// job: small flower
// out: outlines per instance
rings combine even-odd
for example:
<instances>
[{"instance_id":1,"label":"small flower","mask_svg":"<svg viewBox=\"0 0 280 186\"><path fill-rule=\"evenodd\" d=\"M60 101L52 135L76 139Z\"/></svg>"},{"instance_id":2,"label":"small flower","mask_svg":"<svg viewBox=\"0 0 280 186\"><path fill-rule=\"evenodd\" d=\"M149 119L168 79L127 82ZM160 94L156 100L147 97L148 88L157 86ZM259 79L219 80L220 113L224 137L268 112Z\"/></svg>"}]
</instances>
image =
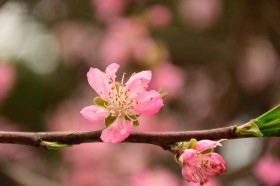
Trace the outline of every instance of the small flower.
<instances>
[{"instance_id":1,"label":"small flower","mask_svg":"<svg viewBox=\"0 0 280 186\"><path fill-rule=\"evenodd\" d=\"M188 180L192 182L198 183L201 185L205 184L209 179L211 177L226 171L226 163L220 155L216 153L212 152L214 148L221 145L220 141L202 140L198 142L193 139L188 143L184 143L187 144L187 148L182 147L179 151L179 156L178 161L182 168L182 173L184 177Z\"/></svg>"},{"instance_id":2,"label":"small flower","mask_svg":"<svg viewBox=\"0 0 280 186\"><path fill-rule=\"evenodd\" d=\"M81 114L88 120L92 122L98 122L104 120L106 128L102 131L101 138L104 142L109 142L116 143L122 141L128 137L132 130L133 125L138 125L138 117L141 115L147 116L158 112L163 105L163 101L161 95L157 92L153 90L148 91L146 90L151 79L152 75L151 71L143 71L132 75L126 83L124 83L124 78L125 74L123 75L121 83L115 81L116 77L116 73L120 65L113 63L106 68L105 73L96 68L91 68L87 74L89 85L101 96L94 99L95 105L91 105L81 110Z\"/></svg>"}]
</instances>

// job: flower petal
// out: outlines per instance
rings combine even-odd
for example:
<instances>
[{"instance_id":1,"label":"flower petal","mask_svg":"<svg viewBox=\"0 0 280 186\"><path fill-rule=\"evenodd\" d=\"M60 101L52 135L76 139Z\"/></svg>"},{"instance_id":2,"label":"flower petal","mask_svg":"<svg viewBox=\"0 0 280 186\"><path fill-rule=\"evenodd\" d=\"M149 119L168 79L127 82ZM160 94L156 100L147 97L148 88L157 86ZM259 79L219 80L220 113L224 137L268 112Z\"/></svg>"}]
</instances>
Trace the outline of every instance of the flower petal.
<instances>
[{"instance_id":1,"label":"flower petal","mask_svg":"<svg viewBox=\"0 0 280 186\"><path fill-rule=\"evenodd\" d=\"M130 78L126 83L126 85L124 89L125 92L128 92L128 96L132 99L137 96L141 93L146 90L150 81L152 77L152 75L151 71L144 71L137 73L131 76Z\"/></svg>"},{"instance_id":2,"label":"flower petal","mask_svg":"<svg viewBox=\"0 0 280 186\"><path fill-rule=\"evenodd\" d=\"M164 107L163 101L161 95L156 91L152 90L150 91L145 91L140 94L134 99L138 102L137 103L134 107L134 111L136 114L140 114L145 116L150 115L151 115L158 112L163 105Z\"/></svg>"},{"instance_id":3,"label":"flower petal","mask_svg":"<svg viewBox=\"0 0 280 186\"><path fill-rule=\"evenodd\" d=\"M103 142L108 142L115 143L120 142L127 138L129 136L131 132L133 127L132 123L134 122L127 120L126 120L123 118L117 118L110 126L103 130L100 138L101 138Z\"/></svg>"},{"instance_id":4,"label":"flower petal","mask_svg":"<svg viewBox=\"0 0 280 186\"><path fill-rule=\"evenodd\" d=\"M219 167L219 171L217 171L218 173L225 172L226 170L226 163L220 154L212 152L212 153L209 154L210 158L215 162L217 162L215 163L222 165ZM218 170L217 167L216 170Z\"/></svg>"},{"instance_id":5,"label":"flower petal","mask_svg":"<svg viewBox=\"0 0 280 186\"><path fill-rule=\"evenodd\" d=\"M201 163L204 165L203 170L203 172L204 176L209 177L211 177L226 171L226 163L220 155L216 153L207 153L209 154L202 155L200 159L204 162L208 162L205 164L206 163Z\"/></svg>"},{"instance_id":6,"label":"flower petal","mask_svg":"<svg viewBox=\"0 0 280 186\"><path fill-rule=\"evenodd\" d=\"M205 140L200 140L202 141L198 141L194 147L195 150L199 152L212 148L214 148L218 146L222 146L222 145L219 141Z\"/></svg>"},{"instance_id":7,"label":"flower petal","mask_svg":"<svg viewBox=\"0 0 280 186\"><path fill-rule=\"evenodd\" d=\"M90 85L97 93L100 97L104 98L108 98L109 92L109 79L104 72L103 72L96 68L90 68L90 69L87 74L88 81Z\"/></svg>"},{"instance_id":8,"label":"flower petal","mask_svg":"<svg viewBox=\"0 0 280 186\"><path fill-rule=\"evenodd\" d=\"M86 119L92 122L96 122L101 121L108 117L109 116L109 112L106 108L98 106L92 105L87 107L86 107L81 110L80 112L83 116Z\"/></svg>"},{"instance_id":9,"label":"flower petal","mask_svg":"<svg viewBox=\"0 0 280 186\"><path fill-rule=\"evenodd\" d=\"M195 174L196 176L196 172L194 168L195 167L184 166L182 169L182 174L187 180L195 183L199 183L199 178L196 177Z\"/></svg>"},{"instance_id":10,"label":"flower petal","mask_svg":"<svg viewBox=\"0 0 280 186\"><path fill-rule=\"evenodd\" d=\"M119 65L115 63L110 64L106 69L105 72L106 72L106 76L113 79L113 80L117 77L115 73L116 73L119 68Z\"/></svg>"},{"instance_id":11,"label":"flower petal","mask_svg":"<svg viewBox=\"0 0 280 186\"><path fill-rule=\"evenodd\" d=\"M186 164L187 164L191 166L196 166L199 162L199 161L196 156L196 151L192 149L185 149L183 155L182 153L183 159L183 163Z\"/></svg>"}]
</instances>

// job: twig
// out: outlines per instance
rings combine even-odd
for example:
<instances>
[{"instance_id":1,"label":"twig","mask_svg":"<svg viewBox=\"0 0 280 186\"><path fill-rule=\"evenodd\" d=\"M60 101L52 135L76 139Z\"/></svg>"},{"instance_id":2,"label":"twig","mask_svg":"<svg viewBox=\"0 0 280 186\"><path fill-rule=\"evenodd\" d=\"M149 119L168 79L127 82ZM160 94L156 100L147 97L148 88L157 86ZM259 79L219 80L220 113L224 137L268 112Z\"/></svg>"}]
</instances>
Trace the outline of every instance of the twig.
<instances>
[{"instance_id":1,"label":"twig","mask_svg":"<svg viewBox=\"0 0 280 186\"><path fill-rule=\"evenodd\" d=\"M9 0L0 0L0 9L1 7L2 6Z\"/></svg>"},{"instance_id":2,"label":"twig","mask_svg":"<svg viewBox=\"0 0 280 186\"><path fill-rule=\"evenodd\" d=\"M79 131L57 132L20 132L0 131L0 143L20 144L46 148L48 149L48 143L44 142L55 142L60 144L71 145L94 142L101 142L100 136L101 134L101 130L96 131ZM224 139L243 138L235 135L235 126L228 127L220 128L208 130L192 131L168 132L135 132L131 133L129 137L122 142L133 143L143 143L152 144L160 146L164 149L168 150L170 145L180 141L186 141L194 138L198 140L205 139L216 140L220 139ZM254 137L252 136L245 136L248 137Z\"/></svg>"}]
</instances>

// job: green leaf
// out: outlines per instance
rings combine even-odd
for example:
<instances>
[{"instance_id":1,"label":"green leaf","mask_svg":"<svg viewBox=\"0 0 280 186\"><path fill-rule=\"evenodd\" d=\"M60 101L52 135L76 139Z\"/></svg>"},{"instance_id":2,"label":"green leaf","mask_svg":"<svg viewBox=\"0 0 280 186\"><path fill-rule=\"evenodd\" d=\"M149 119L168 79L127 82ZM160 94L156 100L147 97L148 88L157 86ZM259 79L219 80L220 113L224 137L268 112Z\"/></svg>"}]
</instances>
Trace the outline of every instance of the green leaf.
<instances>
[{"instance_id":1,"label":"green leaf","mask_svg":"<svg viewBox=\"0 0 280 186\"><path fill-rule=\"evenodd\" d=\"M133 126L138 127L139 126L139 122L140 121L136 120L134 121L133 122Z\"/></svg>"},{"instance_id":2,"label":"green leaf","mask_svg":"<svg viewBox=\"0 0 280 186\"><path fill-rule=\"evenodd\" d=\"M94 100L94 103L99 106L103 106L103 107L108 104L108 102L104 100L100 97L96 97Z\"/></svg>"},{"instance_id":3,"label":"green leaf","mask_svg":"<svg viewBox=\"0 0 280 186\"><path fill-rule=\"evenodd\" d=\"M265 113L257 118L255 122L256 122L256 123L260 128L262 125L266 125L266 124L275 120L279 120L280 118L280 105L277 106L270 110Z\"/></svg>"},{"instance_id":4,"label":"green leaf","mask_svg":"<svg viewBox=\"0 0 280 186\"><path fill-rule=\"evenodd\" d=\"M115 116L111 116L111 115L105 119L105 126L108 127L115 121L117 117Z\"/></svg>"},{"instance_id":5,"label":"green leaf","mask_svg":"<svg viewBox=\"0 0 280 186\"><path fill-rule=\"evenodd\" d=\"M277 106L273 108L267 112L260 116L254 120L254 123L257 124L260 130L263 134L263 135L268 137L271 136L279 136L280 134L280 105L277 105Z\"/></svg>"}]
</instances>

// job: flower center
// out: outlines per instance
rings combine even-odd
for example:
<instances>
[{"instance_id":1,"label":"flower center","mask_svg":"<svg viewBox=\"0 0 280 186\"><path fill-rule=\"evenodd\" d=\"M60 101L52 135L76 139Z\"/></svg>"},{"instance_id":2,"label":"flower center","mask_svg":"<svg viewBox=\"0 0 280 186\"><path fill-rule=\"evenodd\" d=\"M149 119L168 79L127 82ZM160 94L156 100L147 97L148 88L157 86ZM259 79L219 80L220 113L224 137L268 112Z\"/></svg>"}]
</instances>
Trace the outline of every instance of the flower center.
<instances>
[{"instance_id":1,"label":"flower center","mask_svg":"<svg viewBox=\"0 0 280 186\"><path fill-rule=\"evenodd\" d=\"M105 100L109 103L106 106L109 110L112 116L116 116L121 117L127 116L128 118L133 120L133 119L129 117L134 115L134 107L137 103L138 102L134 100L129 98L128 94L129 90L124 90L127 84L123 83L125 74L124 72L121 83L117 82L115 82L111 77L108 82L110 90L109 91L109 95L108 100Z\"/></svg>"}]
</instances>

